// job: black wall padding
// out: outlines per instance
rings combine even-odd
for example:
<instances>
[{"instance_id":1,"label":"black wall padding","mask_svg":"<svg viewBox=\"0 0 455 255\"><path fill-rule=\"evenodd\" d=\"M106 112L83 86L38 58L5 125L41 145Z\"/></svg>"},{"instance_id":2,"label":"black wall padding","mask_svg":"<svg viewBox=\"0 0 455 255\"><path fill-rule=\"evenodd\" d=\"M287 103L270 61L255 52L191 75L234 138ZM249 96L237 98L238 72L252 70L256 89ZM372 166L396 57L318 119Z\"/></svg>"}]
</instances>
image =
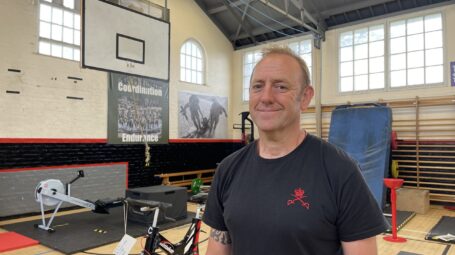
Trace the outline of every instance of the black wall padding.
<instances>
[{"instance_id":1,"label":"black wall padding","mask_svg":"<svg viewBox=\"0 0 455 255\"><path fill-rule=\"evenodd\" d=\"M87 143L77 144L73 143L63 144L57 144L53 143L45 144L11 144L5 143L0 145L0 170L4 169L51 166L98 163L115 162L129 162L129 173L128 180L129 188L142 187L157 184L153 177L155 174L214 168L224 157L244 146L240 143L172 143L164 145L151 145L150 151L151 155L151 165L147 168L144 167L144 145L140 144L132 145L119 145L96 143Z\"/></svg>"}]
</instances>

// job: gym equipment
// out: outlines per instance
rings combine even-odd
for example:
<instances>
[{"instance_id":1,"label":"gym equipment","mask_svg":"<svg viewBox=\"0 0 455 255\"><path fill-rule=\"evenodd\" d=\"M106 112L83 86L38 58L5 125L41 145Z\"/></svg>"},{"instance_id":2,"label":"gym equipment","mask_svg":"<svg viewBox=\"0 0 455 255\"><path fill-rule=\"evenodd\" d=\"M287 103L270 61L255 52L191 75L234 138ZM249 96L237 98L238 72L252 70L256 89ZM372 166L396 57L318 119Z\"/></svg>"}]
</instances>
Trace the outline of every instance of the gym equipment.
<instances>
[{"instance_id":1,"label":"gym equipment","mask_svg":"<svg viewBox=\"0 0 455 255\"><path fill-rule=\"evenodd\" d=\"M399 243L408 241L404 238L400 237L397 236L396 211L396 189L397 189L402 186L404 180L402 179L386 178L384 178L384 185L391 189L391 194L392 216L392 236L384 236L383 239L390 242L399 242Z\"/></svg>"},{"instance_id":2,"label":"gym equipment","mask_svg":"<svg viewBox=\"0 0 455 255\"><path fill-rule=\"evenodd\" d=\"M55 216L63 202L67 202L72 204L90 209L94 212L97 213L107 214L109 208L115 207L123 204L123 199L111 200L98 200L94 203L90 201L84 200L71 196L71 184L78 180L79 178L83 178L85 175L83 170L79 170L77 176L65 185L60 180L54 179L48 179L40 182L35 189L35 200L40 203L42 224L35 224L34 227L45 230L51 233L56 231L50 227L55 217ZM44 205L49 206L56 206L50 218L46 224Z\"/></svg>"},{"instance_id":3,"label":"gym equipment","mask_svg":"<svg viewBox=\"0 0 455 255\"><path fill-rule=\"evenodd\" d=\"M147 187L135 188L126 190L126 198L150 201L157 201L172 204L172 207L167 209L166 213L169 217L178 220L187 218L187 205L188 193L186 187L182 187L161 185ZM153 212L147 211L141 211L139 207L135 205L128 207L128 219L136 222L150 224L153 220ZM164 222L163 214L159 214L158 223Z\"/></svg>"},{"instance_id":4,"label":"gym equipment","mask_svg":"<svg viewBox=\"0 0 455 255\"><path fill-rule=\"evenodd\" d=\"M379 104L361 104L359 105L348 105L338 106L332 113L330 127L330 131L328 141L344 150L354 159L358 162L363 176L369 188L376 200L380 208L384 208L385 204L386 189L383 184L383 178L388 177L389 169L390 142L392 113L390 108Z\"/></svg>"},{"instance_id":5,"label":"gym equipment","mask_svg":"<svg viewBox=\"0 0 455 255\"><path fill-rule=\"evenodd\" d=\"M247 111L239 113L242 117L241 118L241 125L242 139L243 143L249 143L254 141L254 125L253 121L249 118L248 117L250 113ZM246 129L246 125L245 121L248 121L250 124L250 131L251 129L250 135L248 141L247 138Z\"/></svg>"},{"instance_id":6,"label":"gym equipment","mask_svg":"<svg viewBox=\"0 0 455 255\"><path fill-rule=\"evenodd\" d=\"M430 240L443 242L448 243L455 244L455 217L443 216L438 222L425 237L426 240Z\"/></svg>"},{"instance_id":7,"label":"gym equipment","mask_svg":"<svg viewBox=\"0 0 455 255\"><path fill-rule=\"evenodd\" d=\"M176 243L172 243L161 234L158 226L157 228L158 217L160 210L165 214L170 205L166 203L154 201L132 200L127 197L126 204L130 204L140 206L141 211L154 211L153 222L147 229L146 242L144 248L140 255L152 255L157 254L158 249L162 250L165 254L172 255L199 255L199 250L198 246L199 242L199 236L201 225L201 214L206 205L202 204L198 205L196 216L193 218L188 230L182 240ZM164 218L169 219L165 215ZM141 203L145 202L145 204Z\"/></svg>"},{"instance_id":8,"label":"gym equipment","mask_svg":"<svg viewBox=\"0 0 455 255\"><path fill-rule=\"evenodd\" d=\"M195 195L199 193L201 189L201 186L203 183L201 178L197 178L193 179L193 180L191 184L191 190L193 195Z\"/></svg>"}]
</instances>

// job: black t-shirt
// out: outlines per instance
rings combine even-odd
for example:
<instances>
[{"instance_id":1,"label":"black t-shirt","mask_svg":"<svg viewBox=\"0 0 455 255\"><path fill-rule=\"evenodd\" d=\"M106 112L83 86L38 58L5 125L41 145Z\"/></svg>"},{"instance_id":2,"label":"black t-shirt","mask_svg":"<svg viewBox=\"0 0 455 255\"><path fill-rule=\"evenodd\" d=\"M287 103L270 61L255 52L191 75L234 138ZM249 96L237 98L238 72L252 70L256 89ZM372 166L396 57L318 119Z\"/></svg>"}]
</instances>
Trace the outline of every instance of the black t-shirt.
<instances>
[{"instance_id":1,"label":"black t-shirt","mask_svg":"<svg viewBox=\"0 0 455 255\"><path fill-rule=\"evenodd\" d=\"M359 240L374 236L384 231L387 226L381 211L369 190L355 162L341 150L316 137L309 135L294 151L278 159L264 159L258 155L257 142L248 145L224 159L217 169L208 199L203 221L214 229L229 231L234 255L264 254L329 255L342 254L341 241L350 241Z\"/></svg>"}]
</instances>

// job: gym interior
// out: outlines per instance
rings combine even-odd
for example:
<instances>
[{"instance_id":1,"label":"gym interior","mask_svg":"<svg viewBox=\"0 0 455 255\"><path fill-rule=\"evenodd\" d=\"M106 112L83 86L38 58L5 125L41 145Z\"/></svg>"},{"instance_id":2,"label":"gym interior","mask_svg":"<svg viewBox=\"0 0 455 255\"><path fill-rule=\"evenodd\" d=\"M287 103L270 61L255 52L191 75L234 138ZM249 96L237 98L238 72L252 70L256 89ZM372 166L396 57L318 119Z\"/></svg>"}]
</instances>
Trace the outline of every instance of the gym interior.
<instances>
[{"instance_id":1,"label":"gym interior","mask_svg":"<svg viewBox=\"0 0 455 255\"><path fill-rule=\"evenodd\" d=\"M225 157L259 138L257 129L248 113L250 79L254 67L261 57L261 49L271 45L287 46L304 59L309 68L315 94L307 110L301 114L301 128L343 149L358 162L367 183L390 225L387 231L376 237L379 255L455 255L455 29L455 1L446 0L173 0L1 0L0 5L0 169L0 254L205 254L210 228L201 221L205 200L218 165Z\"/></svg>"}]
</instances>

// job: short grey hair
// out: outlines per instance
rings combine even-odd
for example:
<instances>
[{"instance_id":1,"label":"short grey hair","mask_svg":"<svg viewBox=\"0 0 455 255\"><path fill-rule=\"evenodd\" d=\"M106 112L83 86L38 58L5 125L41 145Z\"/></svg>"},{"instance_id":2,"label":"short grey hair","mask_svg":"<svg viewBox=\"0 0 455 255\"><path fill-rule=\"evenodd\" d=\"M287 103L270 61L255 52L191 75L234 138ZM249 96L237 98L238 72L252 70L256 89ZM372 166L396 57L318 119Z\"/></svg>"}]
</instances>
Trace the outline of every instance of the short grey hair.
<instances>
[{"instance_id":1,"label":"short grey hair","mask_svg":"<svg viewBox=\"0 0 455 255\"><path fill-rule=\"evenodd\" d=\"M310 75L308 67L305 61L291 49L289 47L285 46L279 46L273 45L275 46L270 46L265 48L261 50L262 56L261 60L257 63L252 73L254 73L256 66L264 59L268 56L271 55L285 55L289 56L297 61L299 65L302 72L302 92L306 87L311 85Z\"/></svg>"}]
</instances>

